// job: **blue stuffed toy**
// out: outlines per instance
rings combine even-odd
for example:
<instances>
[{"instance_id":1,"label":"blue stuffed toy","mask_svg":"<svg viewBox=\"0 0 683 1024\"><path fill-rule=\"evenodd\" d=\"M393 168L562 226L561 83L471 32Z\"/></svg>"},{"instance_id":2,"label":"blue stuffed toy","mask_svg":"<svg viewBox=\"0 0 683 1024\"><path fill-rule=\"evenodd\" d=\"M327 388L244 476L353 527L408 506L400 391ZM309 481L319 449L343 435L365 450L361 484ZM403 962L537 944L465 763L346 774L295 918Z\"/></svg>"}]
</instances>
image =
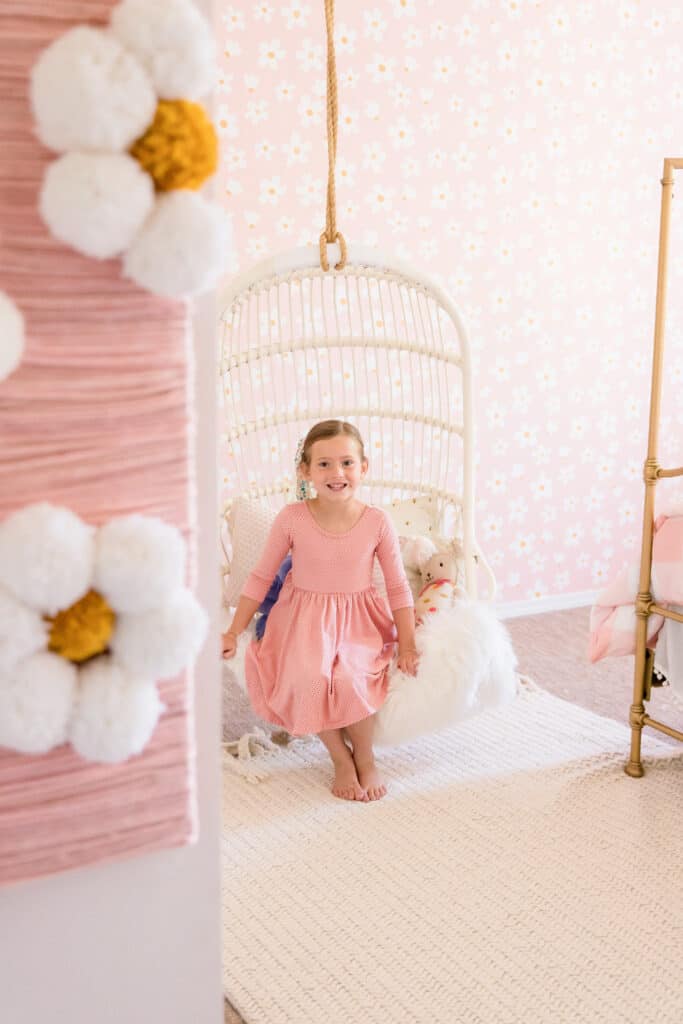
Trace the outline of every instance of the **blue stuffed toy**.
<instances>
[{"instance_id":1,"label":"blue stuffed toy","mask_svg":"<svg viewBox=\"0 0 683 1024\"><path fill-rule=\"evenodd\" d=\"M264 634L269 614L276 602L287 575L291 569L292 563L291 555L287 555L282 563L274 580L271 586L258 610L259 616L256 621L255 628L256 639L261 640Z\"/></svg>"},{"instance_id":2,"label":"blue stuffed toy","mask_svg":"<svg viewBox=\"0 0 683 1024\"><path fill-rule=\"evenodd\" d=\"M269 614L276 602L285 580L292 566L292 556L288 554L282 563L274 580L267 594L259 608L255 626L255 635L257 640L261 640L264 634ZM306 500L309 496L308 484L300 475L304 443L304 439L300 438L298 444L294 462L298 480L296 495L297 501Z\"/></svg>"}]
</instances>

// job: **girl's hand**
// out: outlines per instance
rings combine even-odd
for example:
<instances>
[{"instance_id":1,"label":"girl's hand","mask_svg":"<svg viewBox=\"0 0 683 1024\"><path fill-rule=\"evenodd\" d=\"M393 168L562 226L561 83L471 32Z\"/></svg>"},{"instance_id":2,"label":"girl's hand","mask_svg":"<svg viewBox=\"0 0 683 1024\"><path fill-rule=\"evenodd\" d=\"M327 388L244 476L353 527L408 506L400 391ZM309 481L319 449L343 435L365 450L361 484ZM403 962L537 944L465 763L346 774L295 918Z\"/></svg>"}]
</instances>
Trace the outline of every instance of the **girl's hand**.
<instances>
[{"instance_id":1,"label":"girl's hand","mask_svg":"<svg viewBox=\"0 0 683 1024\"><path fill-rule=\"evenodd\" d=\"M237 645L237 636L235 632L231 630L229 630L222 635L222 654L224 659L229 659L235 656Z\"/></svg>"},{"instance_id":2,"label":"girl's hand","mask_svg":"<svg viewBox=\"0 0 683 1024\"><path fill-rule=\"evenodd\" d=\"M417 669L419 664L419 657L416 649L410 649L403 652L399 652L397 663L399 670L414 677L417 673Z\"/></svg>"}]
</instances>

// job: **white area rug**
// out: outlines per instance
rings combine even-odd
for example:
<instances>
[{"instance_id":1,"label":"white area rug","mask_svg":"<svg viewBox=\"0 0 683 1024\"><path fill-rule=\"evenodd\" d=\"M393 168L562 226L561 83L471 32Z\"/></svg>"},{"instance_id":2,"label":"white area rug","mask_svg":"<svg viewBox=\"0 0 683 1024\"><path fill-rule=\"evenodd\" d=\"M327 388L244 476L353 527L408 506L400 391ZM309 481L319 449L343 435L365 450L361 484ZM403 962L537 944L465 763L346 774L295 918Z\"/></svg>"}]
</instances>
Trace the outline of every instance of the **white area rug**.
<instances>
[{"instance_id":1,"label":"white area rug","mask_svg":"<svg viewBox=\"0 0 683 1024\"><path fill-rule=\"evenodd\" d=\"M338 802L326 789L331 779L324 750L316 741L297 745L269 758L267 779L257 783L225 771L223 867L225 994L249 1024L632 1024L679 1024L683 1018L683 975L679 966L683 944L683 756L646 735L646 777L635 781L622 772L629 734L627 728L541 692L524 693L512 704L380 756L390 795L375 804Z\"/></svg>"}]
</instances>

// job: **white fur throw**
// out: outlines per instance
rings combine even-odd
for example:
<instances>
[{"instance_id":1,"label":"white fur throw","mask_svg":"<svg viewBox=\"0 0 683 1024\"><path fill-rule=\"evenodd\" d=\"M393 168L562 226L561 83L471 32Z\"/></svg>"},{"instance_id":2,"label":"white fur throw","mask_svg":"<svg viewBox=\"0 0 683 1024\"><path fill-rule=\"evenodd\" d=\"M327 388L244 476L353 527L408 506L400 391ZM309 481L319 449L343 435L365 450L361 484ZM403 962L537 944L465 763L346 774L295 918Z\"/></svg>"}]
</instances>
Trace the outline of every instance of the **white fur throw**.
<instances>
[{"instance_id":1,"label":"white fur throw","mask_svg":"<svg viewBox=\"0 0 683 1024\"><path fill-rule=\"evenodd\" d=\"M451 608L446 608L431 617L416 630L416 642L420 657L417 675L412 677L396 670L391 673L387 699L378 714L375 737L378 745L390 746L426 733L445 728L486 709L502 705L512 700L517 689L516 657L507 631L489 604L461 599Z\"/></svg>"},{"instance_id":2,"label":"white fur throw","mask_svg":"<svg viewBox=\"0 0 683 1024\"><path fill-rule=\"evenodd\" d=\"M416 630L416 639L420 660L417 676L413 677L391 668L388 697L377 716L375 739L379 746L392 746L425 733L438 731L487 709L506 704L514 698L518 683L515 654L507 631L489 604L461 598L452 608L440 610ZM240 636L236 656L226 663L230 675L244 692L244 657L251 635Z\"/></svg>"}]
</instances>

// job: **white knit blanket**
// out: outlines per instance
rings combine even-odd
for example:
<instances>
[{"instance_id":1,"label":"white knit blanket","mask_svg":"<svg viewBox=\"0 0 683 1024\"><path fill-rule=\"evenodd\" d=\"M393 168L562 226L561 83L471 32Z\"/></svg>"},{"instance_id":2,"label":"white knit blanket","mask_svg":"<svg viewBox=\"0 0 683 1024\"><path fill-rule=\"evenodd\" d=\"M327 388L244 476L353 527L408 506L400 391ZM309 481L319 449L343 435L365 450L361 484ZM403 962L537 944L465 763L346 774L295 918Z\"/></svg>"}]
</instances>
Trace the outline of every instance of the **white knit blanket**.
<instances>
[{"instance_id":1,"label":"white knit blanket","mask_svg":"<svg viewBox=\"0 0 683 1024\"><path fill-rule=\"evenodd\" d=\"M324 751L317 741L298 744L269 758L267 777L256 785L233 772L225 772L223 867L225 994L250 1024L626 1024L679 1024L683 1017L683 975L680 964L683 912L683 811L683 756L654 738L644 737L646 776L638 781L623 774L629 734L627 728L541 692L526 692L510 705L380 755L390 794L375 804L353 804L334 799L327 789L331 777Z\"/></svg>"}]
</instances>

